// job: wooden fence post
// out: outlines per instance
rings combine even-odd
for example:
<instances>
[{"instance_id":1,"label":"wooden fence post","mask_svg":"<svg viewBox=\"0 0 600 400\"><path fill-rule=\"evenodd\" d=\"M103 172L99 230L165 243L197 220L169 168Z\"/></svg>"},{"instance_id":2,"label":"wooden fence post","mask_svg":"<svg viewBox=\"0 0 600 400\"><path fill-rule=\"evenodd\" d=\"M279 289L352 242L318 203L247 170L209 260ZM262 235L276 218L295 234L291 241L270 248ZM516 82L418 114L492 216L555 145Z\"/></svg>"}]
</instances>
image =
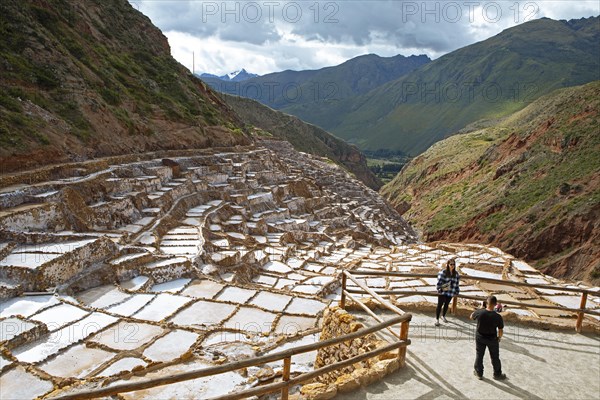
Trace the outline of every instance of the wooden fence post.
<instances>
[{"instance_id":1,"label":"wooden fence post","mask_svg":"<svg viewBox=\"0 0 600 400\"><path fill-rule=\"evenodd\" d=\"M290 377L291 367L291 357L288 357L284 358L282 380L285 382L289 381ZM281 399L284 400L288 400L289 388L287 385L286 387L282 388L281 393Z\"/></svg>"},{"instance_id":2,"label":"wooden fence post","mask_svg":"<svg viewBox=\"0 0 600 400\"><path fill-rule=\"evenodd\" d=\"M584 292L581 297L580 308L582 311L578 312L578 314L576 324L576 330L579 334L581 332L582 328L584 314L583 310L585 309L587 300L587 294L588 293Z\"/></svg>"},{"instance_id":3,"label":"wooden fence post","mask_svg":"<svg viewBox=\"0 0 600 400\"><path fill-rule=\"evenodd\" d=\"M456 296L454 296L452 302L451 312L454 316L456 313L457 303L458 297Z\"/></svg>"},{"instance_id":4,"label":"wooden fence post","mask_svg":"<svg viewBox=\"0 0 600 400\"><path fill-rule=\"evenodd\" d=\"M342 289L340 303L340 307L343 309L345 309L346 305L346 297L345 293L346 287L346 273L344 270L342 273L342 285L341 283Z\"/></svg>"},{"instance_id":5,"label":"wooden fence post","mask_svg":"<svg viewBox=\"0 0 600 400\"><path fill-rule=\"evenodd\" d=\"M400 338L400 340L406 340L408 339L409 331L409 325L410 321L405 321L401 323ZM398 349L398 354L399 366L404 368L405 364L405 363L407 347L405 346L404 346Z\"/></svg>"}]
</instances>

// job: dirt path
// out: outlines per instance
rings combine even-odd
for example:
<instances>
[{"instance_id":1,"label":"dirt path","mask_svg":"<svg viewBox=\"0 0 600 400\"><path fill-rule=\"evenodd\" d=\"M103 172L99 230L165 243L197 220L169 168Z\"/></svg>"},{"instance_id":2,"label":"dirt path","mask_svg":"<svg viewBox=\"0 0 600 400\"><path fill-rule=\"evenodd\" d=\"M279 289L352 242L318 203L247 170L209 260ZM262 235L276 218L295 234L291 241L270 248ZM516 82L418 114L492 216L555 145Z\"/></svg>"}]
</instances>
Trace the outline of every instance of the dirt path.
<instances>
[{"instance_id":1,"label":"dirt path","mask_svg":"<svg viewBox=\"0 0 600 400\"><path fill-rule=\"evenodd\" d=\"M500 355L504 371L509 378L504 381L492 380L492 368L488 353L484 360L484 380L480 381L473 376L473 363L475 354L474 333L474 322L464 319L449 318L449 322L436 329L432 315L413 313L409 337L413 340L408 351L406 367L380 382L352 393L340 395L336 398L353 400L366 399L380 400L419 399L566 399L600 399L600 336L592 334L579 334L560 331L545 331L522 326L506 325L505 337L500 346Z\"/></svg>"}]
</instances>

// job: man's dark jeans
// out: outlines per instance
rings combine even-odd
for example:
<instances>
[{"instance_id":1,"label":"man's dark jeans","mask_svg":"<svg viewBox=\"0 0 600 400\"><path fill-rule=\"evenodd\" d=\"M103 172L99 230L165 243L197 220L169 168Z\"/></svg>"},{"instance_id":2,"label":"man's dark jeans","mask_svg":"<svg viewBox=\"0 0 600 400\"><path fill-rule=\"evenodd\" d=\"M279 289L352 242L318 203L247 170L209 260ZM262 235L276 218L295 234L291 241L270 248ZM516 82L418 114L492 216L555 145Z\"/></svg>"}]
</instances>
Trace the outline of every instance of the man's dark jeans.
<instances>
[{"instance_id":1,"label":"man's dark jeans","mask_svg":"<svg viewBox=\"0 0 600 400\"><path fill-rule=\"evenodd\" d=\"M483 359L485 354L486 346L489 350L491 359L494 371L494 376L498 376L502 374L501 366L501 362L499 356L499 343L497 338L486 338L478 334L476 336L476 357L475 361L474 368L478 375L482 376L484 368L483 365Z\"/></svg>"}]
</instances>

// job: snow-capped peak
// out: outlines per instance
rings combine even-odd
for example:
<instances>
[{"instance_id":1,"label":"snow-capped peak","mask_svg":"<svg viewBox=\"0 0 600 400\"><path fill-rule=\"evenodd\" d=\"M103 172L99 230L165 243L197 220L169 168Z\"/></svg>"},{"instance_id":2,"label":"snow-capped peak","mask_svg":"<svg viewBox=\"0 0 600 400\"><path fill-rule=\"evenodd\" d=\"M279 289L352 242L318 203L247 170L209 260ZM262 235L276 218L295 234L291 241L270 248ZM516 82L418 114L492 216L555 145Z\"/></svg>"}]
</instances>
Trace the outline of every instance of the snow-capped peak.
<instances>
[{"instance_id":1,"label":"snow-capped peak","mask_svg":"<svg viewBox=\"0 0 600 400\"><path fill-rule=\"evenodd\" d=\"M245 71L244 69L236 71L227 74L226 76L227 76L229 80L232 80L242 72L246 72Z\"/></svg>"},{"instance_id":2,"label":"snow-capped peak","mask_svg":"<svg viewBox=\"0 0 600 400\"><path fill-rule=\"evenodd\" d=\"M217 78L224 81L238 82L253 78L260 75L249 73L243 68L242 69L220 76L212 75L214 74L204 73L199 76L202 78Z\"/></svg>"}]
</instances>

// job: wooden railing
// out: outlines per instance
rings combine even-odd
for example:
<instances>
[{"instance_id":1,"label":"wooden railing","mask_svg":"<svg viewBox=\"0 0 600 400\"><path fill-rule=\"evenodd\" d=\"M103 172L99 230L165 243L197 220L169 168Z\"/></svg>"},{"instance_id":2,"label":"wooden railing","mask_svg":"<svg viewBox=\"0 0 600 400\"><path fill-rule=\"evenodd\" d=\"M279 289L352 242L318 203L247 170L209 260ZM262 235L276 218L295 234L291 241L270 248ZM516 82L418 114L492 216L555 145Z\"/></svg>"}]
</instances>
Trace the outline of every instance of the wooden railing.
<instances>
[{"instance_id":1,"label":"wooden railing","mask_svg":"<svg viewBox=\"0 0 600 400\"><path fill-rule=\"evenodd\" d=\"M349 279L371 296L384 307L397 314L400 316L407 315L404 311L395 306L385 299L380 295L352 276L352 275L348 270L342 272L342 289L341 294L340 307L345 309L346 305L346 298L348 298L358 305L369 315L381 324L385 321L377 315L361 302L354 298L350 292L346 289L347 279ZM409 326L411 318L409 318L401 324L399 339L402 340L408 340ZM405 365L406 347L400 349L398 355L401 367ZM387 328L393 335L395 333L388 328Z\"/></svg>"},{"instance_id":2,"label":"wooden railing","mask_svg":"<svg viewBox=\"0 0 600 400\"><path fill-rule=\"evenodd\" d=\"M216 397L211 400L232 400L267 394L280 391L282 400L287 400L290 387L309 381L323 374L331 372L397 349L400 366L405 364L406 347L411 343L408 337L408 324L412 317L411 313L399 316L345 335L318 342L289 349L280 352L208 368L190 371L142 381L118 384L111 386L73 393L51 398L64 400L71 399L87 399L110 396L122 393L142 390L159 386L216 375L283 360L283 366L282 381ZM399 340L363 354L291 378L291 357L300 354L314 351L368 335L390 327L397 324L402 324L399 334Z\"/></svg>"},{"instance_id":3,"label":"wooden railing","mask_svg":"<svg viewBox=\"0 0 600 400\"><path fill-rule=\"evenodd\" d=\"M535 284L490 278L484 277L461 275L461 280L474 280L500 284L508 286L550 289L565 292L581 293L580 308L572 308L560 306L537 304L515 301L502 301L503 304L542 309L547 309L562 310L577 313L577 317L575 326L577 333L582 331L583 318L585 314L600 316L600 311L588 309L586 306L588 295L600 297L600 291L580 288L572 288L560 286L543 284ZM422 291L392 290L372 290L356 279L356 276L376 276L391 277L414 278L437 278L437 274L424 274L382 271L367 271L355 270L353 271L346 271L342 277L342 297L341 304L345 304L345 298L353 294L369 294L374 298L378 300L384 298L381 296L398 295L409 295L438 296L437 291L426 292ZM486 299L482 297L459 294L453 300L451 312L455 314L457 305L457 297L481 301ZM347 289L347 279L351 279L361 290L351 289ZM364 308L364 304L353 299L355 303Z\"/></svg>"}]
</instances>

